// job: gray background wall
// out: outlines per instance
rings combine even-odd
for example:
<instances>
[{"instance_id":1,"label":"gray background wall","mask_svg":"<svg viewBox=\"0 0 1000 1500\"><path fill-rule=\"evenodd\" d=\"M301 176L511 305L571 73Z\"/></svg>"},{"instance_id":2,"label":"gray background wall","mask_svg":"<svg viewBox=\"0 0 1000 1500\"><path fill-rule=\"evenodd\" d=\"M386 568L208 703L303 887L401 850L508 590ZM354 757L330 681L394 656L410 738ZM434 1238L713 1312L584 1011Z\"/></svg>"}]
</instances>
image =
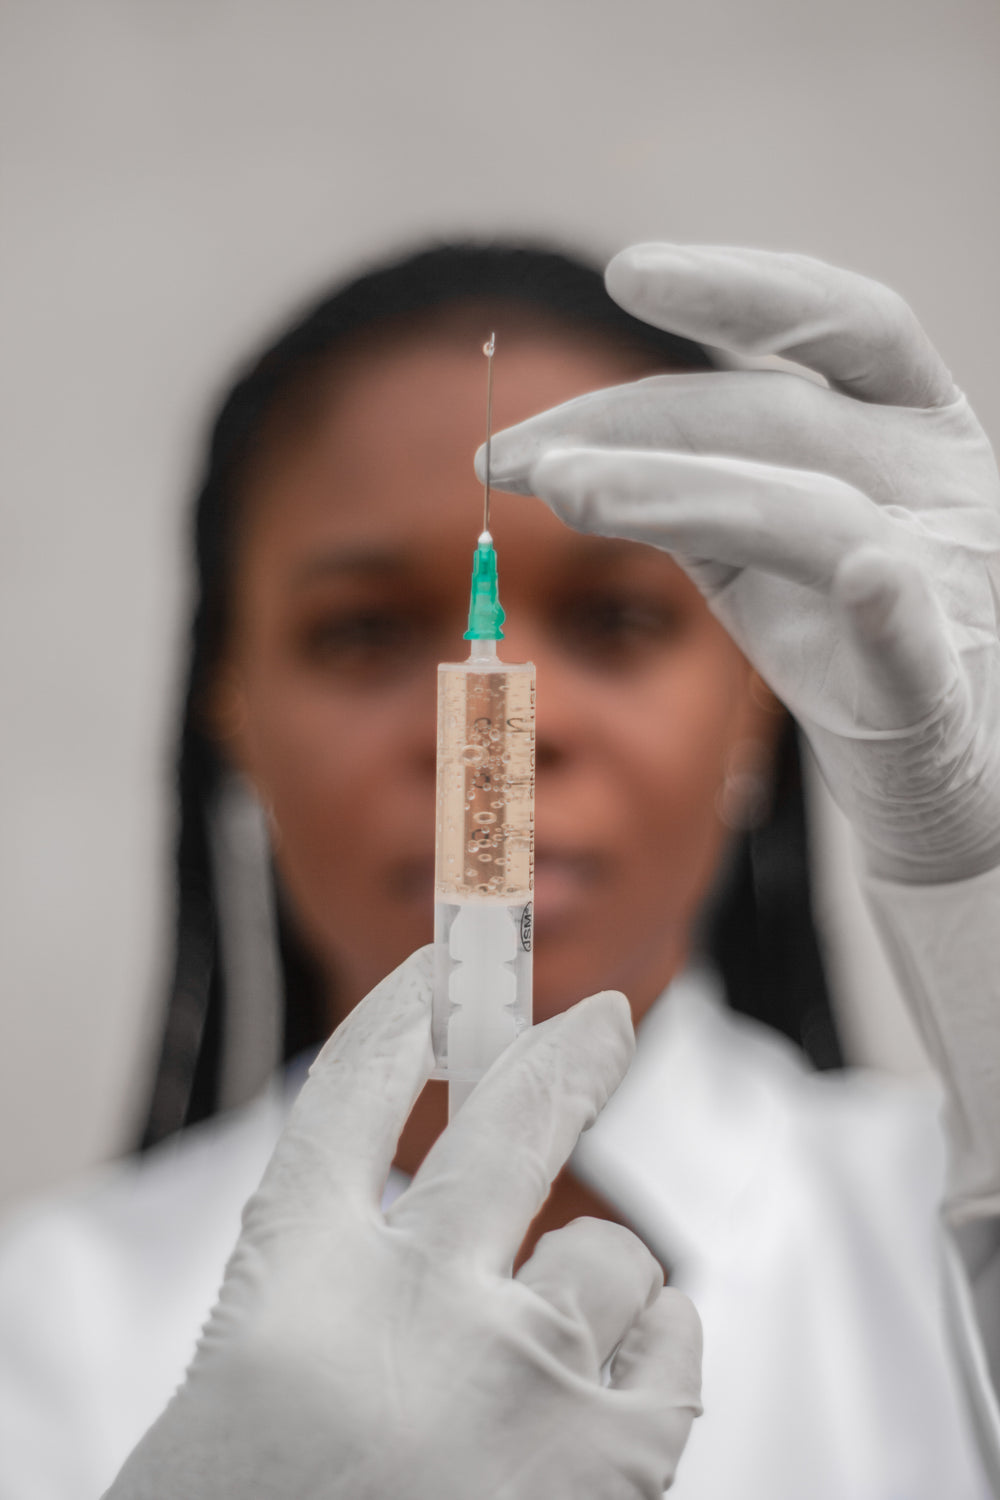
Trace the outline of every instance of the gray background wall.
<instances>
[{"instance_id":1,"label":"gray background wall","mask_svg":"<svg viewBox=\"0 0 1000 1500\"><path fill-rule=\"evenodd\" d=\"M1000 435L997 145L1000 140L1000 12L993 0L559 0L365 0L7 0L0 15L0 149L2 156L0 651L0 1196L11 1198L113 1152L125 1143L151 1042L164 945L168 730L183 612L182 519L203 412L239 354L307 292L362 257L431 232L521 230L546 233L604 253L639 237L744 243L812 252L890 281L913 301L994 435Z\"/></svg>"}]
</instances>

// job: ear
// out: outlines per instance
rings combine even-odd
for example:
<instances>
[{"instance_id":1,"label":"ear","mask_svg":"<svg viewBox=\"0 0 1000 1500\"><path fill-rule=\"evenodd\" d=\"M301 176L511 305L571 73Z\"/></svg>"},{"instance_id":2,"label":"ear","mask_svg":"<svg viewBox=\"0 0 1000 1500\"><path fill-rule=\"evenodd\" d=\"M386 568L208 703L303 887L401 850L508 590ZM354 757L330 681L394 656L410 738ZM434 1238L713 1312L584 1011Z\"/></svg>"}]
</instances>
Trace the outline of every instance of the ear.
<instances>
[{"instance_id":1,"label":"ear","mask_svg":"<svg viewBox=\"0 0 1000 1500\"><path fill-rule=\"evenodd\" d=\"M749 672L748 689L750 722L756 730L759 737L772 746L775 744L788 715L787 710L756 670L751 667Z\"/></svg>"},{"instance_id":2,"label":"ear","mask_svg":"<svg viewBox=\"0 0 1000 1500\"><path fill-rule=\"evenodd\" d=\"M726 753L723 781L716 798L716 810L721 822L730 829L740 831L757 826L767 815L773 794L773 770L777 740L788 713L757 673L749 665L743 697Z\"/></svg>"},{"instance_id":3,"label":"ear","mask_svg":"<svg viewBox=\"0 0 1000 1500\"><path fill-rule=\"evenodd\" d=\"M215 670L200 703L199 716L202 727L215 746L220 755L256 787L256 779L249 724L249 715L245 687L241 673L232 661L224 660Z\"/></svg>"}]
</instances>

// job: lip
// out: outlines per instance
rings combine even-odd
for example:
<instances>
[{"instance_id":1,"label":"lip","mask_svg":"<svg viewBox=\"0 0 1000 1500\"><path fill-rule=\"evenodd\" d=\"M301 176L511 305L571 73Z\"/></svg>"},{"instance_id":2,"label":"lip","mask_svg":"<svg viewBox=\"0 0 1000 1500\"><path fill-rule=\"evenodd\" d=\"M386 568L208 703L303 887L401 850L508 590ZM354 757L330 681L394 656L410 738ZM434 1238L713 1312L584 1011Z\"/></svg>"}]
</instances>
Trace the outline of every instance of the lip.
<instances>
[{"instance_id":1,"label":"lip","mask_svg":"<svg viewBox=\"0 0 1000 1500\"><path fill-rule=\"evenodd\" d=\"M534 852L534 897L537 916L547 925L568 916L583 903L591 899L608 874L608 860L592 850L577 850L543 845ZM391 895L400 900L433 902L434 859L430 855L421 855L395 861L389 873L388 888Z\"/></svg>"},{"instance_id":2,"label":"lip","mask_svg":"<svg viewBox=\"0 0 1000 1500\"><path fill-rule=\"evenodd\" d=\"M412 857L404 857L394 862L388 872L387 888L391 896L406 901L420 900L429 906L433 903L434 883L434 856L423 853Z\"/></svg>"},{"instance_id":3,"label":"lip","mask_svg":"<svg viewBox=\"0 0 1000 1500\"><path fill-rule=\"evenodd\" d=\"M607 875L607 861L594 852L544 848L535 852L534 885L536 920L542 927L543 932L575 916L592 901Z\"/></svg>"}]
</instances>

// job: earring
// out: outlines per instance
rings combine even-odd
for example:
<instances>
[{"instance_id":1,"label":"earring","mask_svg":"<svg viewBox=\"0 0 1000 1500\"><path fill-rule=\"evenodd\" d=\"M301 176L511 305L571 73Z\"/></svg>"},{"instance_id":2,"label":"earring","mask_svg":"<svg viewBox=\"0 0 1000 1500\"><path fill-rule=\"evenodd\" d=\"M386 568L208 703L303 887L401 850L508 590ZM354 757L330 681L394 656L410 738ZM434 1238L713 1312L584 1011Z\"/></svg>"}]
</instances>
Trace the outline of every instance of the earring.
<instances>
[{"instance_id":1,"label":"earring","mask_svg":"<svg viewBox=\"0 0 1000 1500\"><path fill-rule=\"evenodd\" d=\"M271 1075L281 1058L284 999L279 957L268 823L273 821L247 781L240 774L231 771L222 778L208 810L210 857L217 915L225 1011L223 1021L224 1049L220 1067L220 1107L229 1108L246 1102L258 1092Z\"/></svg>"},{"instance_id":2,"label":"earring","mask_svg":"<svg viewBox=\"0 0 1000 1500\"><path fill-rule=\"evenodd\" d=\"M772 757L770 749L763 741L756 739L744 739L736 742L731 748L727 757L723 781L716 794L715 803L717 815L725 827L737 832L747 831L758 827L765 821L770 810L772 795Z\"/></svg>"},{"instance_id":3,"label":"earring","mask_svg":"<svg viewBox=\"0 0 1000 1500\"><path fill-rule=\"evenodd\" d=\"M768 714L774 716L784 716L786 711L780 701L759 673L753 670L750 675L749 683L750 697L754 704Z\"/></svg>"},{"instance_id":4,"label":"earring","mask_svg":"<svg viewBox=\"0 0 1000 1500\"><path fill-rule=\"evenodd\" d=\"M248 718L245 698L235 674L231 668L220 668L207 687L202 689L197 706L199 727L212 740L223 744L238 737L245 730Z\"/></svg>"}]
</instances>

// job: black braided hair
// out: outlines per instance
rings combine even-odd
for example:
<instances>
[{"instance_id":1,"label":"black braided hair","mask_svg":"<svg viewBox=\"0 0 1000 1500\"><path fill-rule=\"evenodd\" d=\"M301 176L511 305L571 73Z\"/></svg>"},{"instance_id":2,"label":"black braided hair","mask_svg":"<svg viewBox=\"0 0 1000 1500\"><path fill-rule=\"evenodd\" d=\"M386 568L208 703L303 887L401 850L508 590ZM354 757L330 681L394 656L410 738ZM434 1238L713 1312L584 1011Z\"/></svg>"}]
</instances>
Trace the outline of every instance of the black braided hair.
<instances>
[{"instance_id":1,"label":"black braided hair","mask_svg":"<svg viewBox=\"0 0 1000 1500\"><path fill-rule=\"evenodd\" d=\"M657 370L710 369L712 360L701 346L633 319L607 296L599 270L554 248L490 243L448 243L426 247L368 271L318 300L250 364L224 399L210 434L205 472L193 511L196 590L177 764L176 915L174 958L168 987L161 1049L142 1141L143 1148L216 1111L222 1052L225 977L219 961L218 921L209 854L207 810L225 767L204 718L205 693L225 642L229 619L234 531L243 482L257 455L267 423L291 400L320 381L357 341L409 319L467 303L479 304L501 323L505 314L526 313L617 347ZM735 1007L763 1017L801 1043L820 1066L840 1060L811 917L802 801L794 730L789 728L783 743L771 817L730 863L727 882L709 923L709 948ZM278 929L285 998L284 1053L288 1057L325 1036L327 1007L317 965L301 942L279 896ZM823 1033L818 1052L811 1039Z\"/></svg>"}]
</instances>

